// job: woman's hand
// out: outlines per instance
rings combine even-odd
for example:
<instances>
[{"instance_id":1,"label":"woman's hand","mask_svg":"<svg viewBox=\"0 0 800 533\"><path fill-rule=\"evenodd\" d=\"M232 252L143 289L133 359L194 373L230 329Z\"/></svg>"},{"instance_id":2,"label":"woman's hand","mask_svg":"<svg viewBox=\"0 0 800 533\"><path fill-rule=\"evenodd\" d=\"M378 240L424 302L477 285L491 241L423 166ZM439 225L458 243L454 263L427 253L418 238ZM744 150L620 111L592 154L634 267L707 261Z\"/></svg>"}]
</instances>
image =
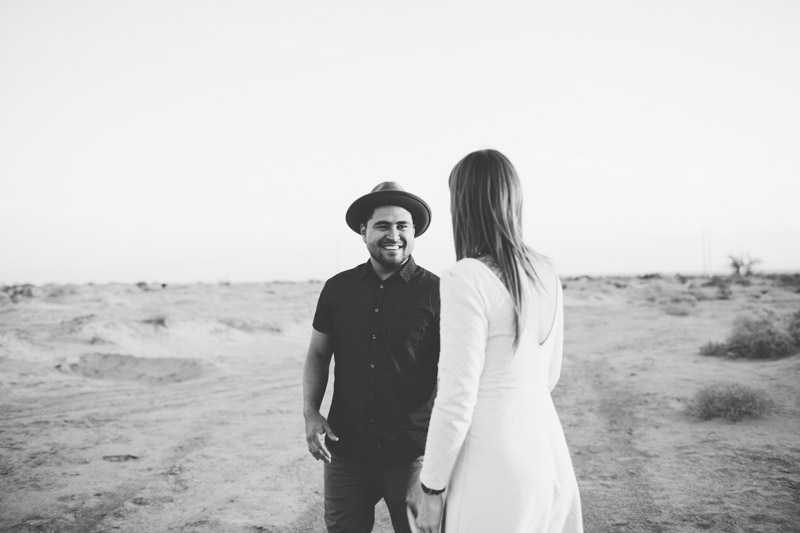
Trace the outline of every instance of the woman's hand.
<instances>
[{"instance_id":1,"label":"woman's hand","mask_svg":"<svg viewBox=\"0 0 800 533\"><path fill-rule=\"evenodd\" d=\"M420 490L421 498L418 502L416 518L416 523L417 527L421 533L439 533L441 524L444 504L444 500L442 494L434 495L423 494Z\"/></svg>"}]
</instances>

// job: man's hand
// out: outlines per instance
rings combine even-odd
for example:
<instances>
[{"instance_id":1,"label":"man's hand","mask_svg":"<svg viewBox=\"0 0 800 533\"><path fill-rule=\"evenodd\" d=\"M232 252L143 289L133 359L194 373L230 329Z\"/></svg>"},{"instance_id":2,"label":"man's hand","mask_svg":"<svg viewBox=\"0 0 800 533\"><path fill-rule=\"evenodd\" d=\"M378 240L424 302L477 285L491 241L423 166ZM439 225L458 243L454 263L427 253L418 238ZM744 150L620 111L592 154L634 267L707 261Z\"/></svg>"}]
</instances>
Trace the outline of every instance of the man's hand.
<instances>
[{"instance_id":1,"label":"man's hand","mask_svg":"<svg viewBox=\"0 0 800 533\"><path fill-rule=\"evenodd\" d=\"M306 437L309 452L318 460L322 459L326 463L331 463L331 455L325 444L325 438L326 434L332 441L338 441L339 439L335 434L325 418L318 412L313 412L305 415Z\"/></svg>"}]
</instances>

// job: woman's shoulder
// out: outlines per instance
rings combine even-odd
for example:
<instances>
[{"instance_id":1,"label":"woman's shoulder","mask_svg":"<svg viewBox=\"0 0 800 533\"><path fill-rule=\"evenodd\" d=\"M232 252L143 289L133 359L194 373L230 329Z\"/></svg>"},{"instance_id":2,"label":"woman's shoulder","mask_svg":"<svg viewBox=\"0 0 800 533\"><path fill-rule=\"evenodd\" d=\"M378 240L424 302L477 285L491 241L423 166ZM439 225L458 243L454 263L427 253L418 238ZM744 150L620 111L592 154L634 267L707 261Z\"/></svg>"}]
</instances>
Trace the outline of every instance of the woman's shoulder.
<instances>
[{"instance_id":1,"label":"woman's shoulder","mask_svg":"<svg viewBox=\"0 0 800 533\"><path fill-rule=\"evenodd\" d=\"M481 258L464 258L459 260L450 267L442 276L467 278L468 279L476 279L483 278L495 272L496 268L491 260L483 257Z\"/></svg>"}]
</instances>

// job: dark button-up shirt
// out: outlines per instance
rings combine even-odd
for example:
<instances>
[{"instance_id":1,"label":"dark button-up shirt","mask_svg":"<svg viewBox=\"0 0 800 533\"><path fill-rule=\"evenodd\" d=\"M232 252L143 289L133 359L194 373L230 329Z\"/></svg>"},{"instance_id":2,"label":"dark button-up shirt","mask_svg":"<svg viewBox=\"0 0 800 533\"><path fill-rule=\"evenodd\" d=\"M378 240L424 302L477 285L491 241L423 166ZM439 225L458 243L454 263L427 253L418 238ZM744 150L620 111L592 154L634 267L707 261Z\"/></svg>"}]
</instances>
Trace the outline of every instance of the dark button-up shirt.
<instances>
[{"instance_id":1,"label":"dark button-up shirt","mask_svg":"<svg viewBox=\"0 0 800 533\"><path fill-rule=\"evenodd\" d=\"M440 301L438 276L415 264L413 257L409 259L400 271L383 281L376 275L369 261L353 269L342 272L327 281L320 295L313 323L315 330L332 336L334 357L334 390L328 421L340 441L326 441L331 452L351 462L387 466L407 463L423 454L435 391L439 350L439 321Z\"/></svg>"}]
</instances>

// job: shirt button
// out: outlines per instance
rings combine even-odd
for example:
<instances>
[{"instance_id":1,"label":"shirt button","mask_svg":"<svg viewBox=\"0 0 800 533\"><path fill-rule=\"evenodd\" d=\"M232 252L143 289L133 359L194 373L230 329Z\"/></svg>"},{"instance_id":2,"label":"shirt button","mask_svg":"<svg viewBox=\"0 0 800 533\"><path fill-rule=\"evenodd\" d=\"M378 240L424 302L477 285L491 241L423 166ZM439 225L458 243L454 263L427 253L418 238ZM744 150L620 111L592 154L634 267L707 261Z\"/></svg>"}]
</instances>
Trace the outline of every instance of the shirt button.
<instances>
[{"instance_id":1,"label":"shirt button","mask_svg":"<svg viewBox=\"0 0 800 533\"><path fill-rule=\"evenodd\" d=\"M379 287L381 289L385 288L383 287L385 286L381 284Z\"/></svg>"},{"instance_id":2,"label":"shirt button","mask_svg":"<svg viewBox=\"0 0 800 533\"><path fill-rule=\"evenodd\" d=\"M375 368L375 365L374 364L370 364L370 368L373 369Z\"/></svg>"},{"instance_id":3,"label":"shirt button","mask_svg":"<svg viewBox=\"0 0 800 533\"><path fill-rule=\"evenodd\" d=\"M379 310L380 309L376 308L375 307L374 312L378 313L376 312L379 312Z\"/></svg>"},{"instance_id":4,"label":"shirt button","mask_svg":"<svg viewBox=\"0 0 800 533\"><path fill-rule=\"evenodd\" d=\"M376 335L372 335L372 339L374 340L378 337Z\"/></svg>"},{"instance_id":5,"label":"shirt button","mask_svg":"<svg viewBox=\"0 0 800 533\"><path fill-rule=\"evenodd\" d=\"M374 423L374 419L370 418L372 419L369 419L369 423L372 424Z\"/></svg>"}]
</instances>

